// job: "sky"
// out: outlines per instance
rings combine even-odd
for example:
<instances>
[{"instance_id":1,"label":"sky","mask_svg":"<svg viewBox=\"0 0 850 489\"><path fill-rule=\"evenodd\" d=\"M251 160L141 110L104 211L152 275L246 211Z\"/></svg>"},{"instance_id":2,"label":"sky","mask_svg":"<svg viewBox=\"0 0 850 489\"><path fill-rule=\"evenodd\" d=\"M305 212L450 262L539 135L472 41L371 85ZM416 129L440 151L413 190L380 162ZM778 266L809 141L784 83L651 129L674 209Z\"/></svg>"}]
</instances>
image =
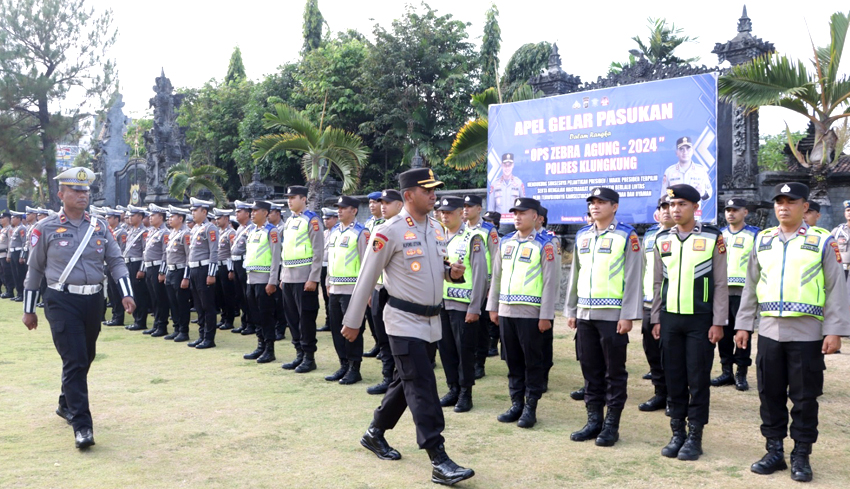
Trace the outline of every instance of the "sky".
<instances>
[{"instance_id":1,"label":"sky","mask_svg":"<svg viewBox=\"0 0 850 489\"><path fill-rule=\"evenodd\" d=\"M256 81L286 62L296 61L301 47L304 0L216 2L149 0L145 2L115 2L111 0L89 0L89 5L113 10L119 40L108 55L116 60L125 113L131 117L144 116L155 80L162 69L175 87L199 87L207 80L224 78L233 47L240 46L248 77ZM611 61L625 61L635 44L631 39L634 35L647 36L647 17L664 17L697 41L679 47L677 54L682 58L700 57L698 64L717 66L717 58L711 51L717 42L726 42L734 37L743 2L719 0L704 8L698 3L676 1L538 2L534 5L548 4L545 10L530 7L533 3L484 0L432 0L427 3L441 15L447 14L471 24L468 29L471 42L480 45L485 13L493 2L498 7L502 41L500 62L503 67L514 51L524 43L546 41L558 43L564 71L589 82L606 73ZM818 47L828 42L828 19L839 3L817 2L792 9L781 8L775 1L758 0L747 3L748 14L753 24L753 35L774 43L777 51L795 59L810 60L812 53L810 37ZM332 33L353 28L370 37L376 23L389 28L393 20L403 16L406 2L363 0L319 0L319 7ZM793 130L804 130L807 122L803 116L779 108L763 108L760 117L761 135L783 132L786 121Z\"/></svg>"}]
</instances>

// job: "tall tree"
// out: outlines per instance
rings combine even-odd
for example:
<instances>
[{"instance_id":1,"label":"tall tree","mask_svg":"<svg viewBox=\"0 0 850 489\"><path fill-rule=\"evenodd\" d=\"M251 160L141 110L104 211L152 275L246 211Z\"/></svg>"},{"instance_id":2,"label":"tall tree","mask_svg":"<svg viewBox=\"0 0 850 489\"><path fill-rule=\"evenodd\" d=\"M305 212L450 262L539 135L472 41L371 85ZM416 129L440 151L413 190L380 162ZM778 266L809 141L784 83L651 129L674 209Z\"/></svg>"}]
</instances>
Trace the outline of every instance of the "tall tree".
<instances>
[{"instance_id":1,"label":"tall tree","mask_svg":"<svg viewBox=\"0 0 850 489\"><path fill-rule=\"evenodd\" d=\"M699 57L683 59L675 55L674 51L683 44L697 40L699 38L680 35L685 31L681 28L677 28L674 23L668 25L666 19L654 19L650 17L648 21L649 36L645 42L638 36L632 37L639 49L630 50L629 60L625 63L613 62L609 68L610 72L619 72L625 67L635 65L640 57L644 57L651 63L660 65L677 64L688 64L698 61Z\"/></svg>"},{"instance_id":2,"label":"tall tree","mask_svg":"<svg viewBox=\"0 0 850 489\"><path fill-rule=\"evenodd\" d=\"M501 32L498 20L499 11L495 4L491 4L491 7L487 10L480 52L481 80L480 86L481 90L485 90L491 87L496 87L498 82L498 76L499 54L501 42Z\"/></svg>"},{"instance_id":3,"label":"tall tree","mask_svg":"<svg viewBox=\"0 0 850 489\"><path fill-rule=\"evenodd\" d=\"M312 50L317 48L321 45L322 37L322 29L325 22L323 17L318 7L318 0L307 0L304 12L303 34L304 40L301 54L305 54Z\"/></svg>"},{"instance_id":4,"label":"tall tree","mask_svg":"<svg viewBox=\"0 0 850 489\"><path fill-rule=\"evenodd\" d=\"M169 183L169 194L176 199L182 201L197 194L204 189L209 191L218 205L222 205L228 201L224 189L219 185L218 181L227 177L226 173L220 168L210 165L194 165L190 162L182 161L169 168L167 175Z\"/></svg>"},{"instance_id":5,"label":"tall tree","mask_svg":"<svg viewBox=\"0 0 850 489\"><path fill-rule=\"evenodd\" d=\"M515 51L505 67L504 75L501 82L502 90L502 96L506 98L510 98L515 90L527 83L530 78L539 74L548 64L548 59L552 50L551 44L545 41L537 43L528 43L523 45Z\"/></svg>"},{"instance_id":6,"label":"tall tree","mask_svg":"<svg viewBox=\"0 0 850 489\"><path fill-rule=\"evenodd\" d=\"M4 116L0 128L0 152L7 153L15 146L35 135L38 139L39 158L34 161L9 160L18 164L44 168L47 178L51 207L58 208L56 173L56 146L87 114L84 109L90 100L103 97L113 84L114 61L107 58L106 54L115 42L116 32L112 27L112 11L108 10L99 13L93 8L87 8L84 0L0 0L0 111Z\"/></svg>"},{"instance_id":7,"label":"tall tree","mask_svg":"<svg viewBox=\"0 0 850 489\"><path fill-rule=\"evenodd\" d=\"M231 56L226 76L225 77L225 84L230 84L237 83L246 79L247 78L244 64L243 62L240 48L236 46Z\"/></svg>"}]
</instances>

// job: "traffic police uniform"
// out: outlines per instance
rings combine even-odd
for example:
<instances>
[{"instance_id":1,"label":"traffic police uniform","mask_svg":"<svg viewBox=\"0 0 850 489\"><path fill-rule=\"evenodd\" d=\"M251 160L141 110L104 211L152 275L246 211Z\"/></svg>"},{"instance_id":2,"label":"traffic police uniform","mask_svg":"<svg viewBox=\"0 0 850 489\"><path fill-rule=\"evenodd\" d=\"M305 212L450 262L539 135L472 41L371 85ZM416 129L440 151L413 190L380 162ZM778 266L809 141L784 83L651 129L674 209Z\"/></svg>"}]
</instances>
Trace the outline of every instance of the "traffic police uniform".
<instances>
[{"instance_id":1,"label":"traffic police uniform","mask_svg":"<svg viewBox=\"0 0 850 489\"><path fill-rule=\"evenodd\" d=\"M11 213L7 210L0 214L0 218L5 218L7 221L7 225L0 229L0 272L2 272L2 282L7 291L0 296L0 298L11 298L15 297L14 290L14 278L12 273L11 264L7 262L9 242L10 237L9 232L11 228L8 222L11 218Z\"/></svg>"},{"instance_id":2,"label":"traffic police uniform","mask_svg":"<svg viewBox=\"0 0 850 489\"><path fill-rule=\"evenodd\" d=\"M818 436L818 397L822 394L825 367L823 349L825 335L850 336L850 303L841 265L839 246L825 230L808 226L804 221L794 234L787 235L778 227L765 229L758 234L747 265L746 283L737 317L736 330L753 332L756 313L761 316L756 361L762 435L766 438L768 454L751 468L756 473L767 474L785 468L783 441L788 432L788 398L792 401L790 434L795 443L791 456L791 478L805 482L812 478L808 457ZM809 189L802 183L791 182L775 186L774 197L786 196L792 199L808 199Z\"/></svg>"},{"instance_id":3,"label":"traffic police uniform","mask_svg":"<svg viewBox=\"0 0 850 489\"><path fill-rule=\"evenodd\" d=\"M137 227L128 227L128 234L123 256L131 277L137 306L133 314L134 323L125 328L132 331L141 330L146 330L147 318L150 305L150 297L144 277L139 278L137 274L144 271L143 266L144 244L149 233L146 227L141 224ZM145 209L130 205L126 208L130 214L139 214L144 215Z\"/></svg>"},{"instance_id":4,"label":"traffic police uniform","mask_svg":"<svg viewBox=\"0 0 850 489\"><path fill-rule=\"evenodd\" d=\"M372 349L364 353L364 357L377 357L380 351L380 347L378 337L375 328L374 314L370 305L367 305L366 314L366 319L368 323L369 330L375 342ZM364 225L371 235L372 234L376 226L385 222L384 218L371 215L364 224ZM367 195L370 203L373 201L379 202L382 192L376 191Z\"/></svg>"},{"instance_id":5,"label":"traffic police uniform","mask_svg":"<svg viewBox=\"0 0 850 489\"><path fill-rule=\"evenodd\" d=\"M493 210L502 214L508 213L511 205L517 198L525 197L524 182L514 175L506 179L503 174L489 186L488 197L488 204ZM514 157L512 153L507 153L502 156L502 163L507 163L514 164Z\"/></svg>"},{"instance_id":6,"label":"traffic police uniform","mask_svg":"<svg viewBox=\"0 0 850 489\"><path fill-rule=\"evenodd\" d=\"M616 218L601 231L595 224L580 229L576 234L565 314L569 318L576 318L577 333L581 338L580 364L585 381L585 400L588 417L587 426L571 435L573 441L596 439L596 445L611 446L618 440L620 416L627 398L627 379L626 361L628 334L618 334L618 321L625 320L631 322L641 317L641 284L642 259L638 236L632 227L618 222ZM600 199L619 204L619 193L609 188L597 187L586 200ZM608 408L603 427L602 412L606 404Z\"/></svg>"},{"instance_id":7,"label":"traffic police uniform","mask_svg":"<svg viewBox=\"0 0 850 489\"><path fill-rule=\"evenodd\" d=\"M320 278L320 285L323 299L325 314L325 323L323 327L316 330L330 332L329 299L327 288L327 283L328 249L328 238L331 230L326 224L324 232L324 246L322 266L322 272ZM323 221L332 218L338 218L337 210L324 207L322 209L322 215Z\"/></svg>"},{"instance_id":8,"label":"traffic police uniform","mask_svg":"<svg viewBox=\"0 0 850 489\"><path fill-rule=\"evenodd\" d=\"M112 306L112 312L111 319L103 324L110 326L123 326L125 313L123 305L121 301L121 292L117 282L113 280L111 275L107 275L107 294ZM123 224L120 221L115 228L109 228L123 255L126 246L128 233ZM119 218L119 220L123 217L123 212L111 208L106 211L107 216L114 216Z\"/></svg>"},{"instance_id":9,"label":"traffic police uniform","mask_svg":"<svg viewBox=\"0 0 850 489\"><path fill-rule=\"evenodd\" d=\"M728 322L728 290L726 268L726 246L719 228L696 221L690 232L680 231L678 225L656 234L652 316L652 324L660 324L662 358L668 393L667 413L671 420L673 439L662 451L663 455L684 460L695 460L701 453L702 427L709 422L710 376L715 347L708 338L709 329L714 325L722 326ZM671 201L678 198L696 203L700 201L699 192L691 186L682 184L670 187L667 191ZM685 417L688 421L687 440L685 433Z\"/></svg>"},{"instance_id":10,"label":"traffic police uniform","mask_svg":"<svg viewBox=\"0 0 850 489\"><path fill-rule=\"evenodd\" d=\"M219 246L218 253L219 265L216 283L216 302L221 313L221 321L216 325L219 329L224 330L233 329L233 321L238 314L237 291L238 286L235 281L230 279L230 273L235 271L231 256L231 247L235 239L235 230L230 224L229 219L233 211L215 208L214 213L216 218L228 216L228 224L223 228L219 228L219 236L218 240Z\"/></svg>"},{"instance_id":11,"label":"traffic police uniform","mask_svg":"<svg viewBox=\"0 0 850 489\"><path fill-rule=\"evenodd\" d=\"M216 317L214 285L207 285L207 277L215 278L219 267L218 250L218 231L215 225L207 220L194 226L191 231L187 275L183 278L189 278L191 289L198 318L199 334L199 339L187 345L198 349L215 348ZM210 213L214 203L194 198L190 198L190 209L205 208Z\"/></svg>"},{"instance_id":12,"label":"traffic police uniform","mask_svg":"<svg viewBox=\"0 0 850 489\"><path fill-rule=\"evenodd\" d=\"M846 278L848 274L848 269L850 269L850 224L844 222L833 229L831 233L837 244L842 261L841 266L845 273ZM843 201L843 209L845 210L850 207L850 200Z\"/></svg>"},{"instance_id":13,"label":"traffic police uniform","mask_svg":"<svg viewBox=\"0 0 850 489\"><path fill-rule=\"evenodd\" d=\"M241 323L239 327L230 331L233 333L240 333L245 330L254 330L254 312L247 305L247 273L244 268L244 259L247 249L247 239L248 235L256 226L250 221L250 215L252 208L252 204L237 200L233 203L237 212L241 210L247 210L249 215L249 219L245 225L240 225L236 231L231 246L230 253L236 285L237 301L241 306Z\"/></svg>"},{"instance_id":14,"label":"traffic police uniform","mask_svg":"<svg viewBox=\"0 0 850 489\"><path fill-rule=\"evenodd\" d=\"M188 259L191 238L189 229L186 225L186 220L190 218L190 210L169 206L169 210L173 220L175 215L180 215L184 219L182 224L177 230L172 227L166 249L165 262L165 276L166 291L174 324L174 330L172 334L166 335L164 339L179 342L189 341L189 332L191 301L191 293L188 282L183 288L182 282L187 275Z\"/></svg>"},{"instance_id":15,"label":"traffic police uniform","mask_svg":"<svg viewBox=\"0 0 850 489\"><path fill-rule=\"evenodd\" d=\"M326 381L339 381L340 384L347 385L353 384L362 380L360 369L363 353L363 329L354 341L347 341L341 334L343 318L350 305L351 298L361 267L362 260L367 250L370 236L369 230L355 219L347 227L341 221L334 226L328 238L328 275L327 280L329 295L330 326L335 350L338 356L340 367L336 372L326 377ZM358 208L360 203L358 199L347 196L340 196L335 206L339 208L346 207Z\"/></svg>"},{"instance_id":16,"label":"traffic police uniform","mask_svg":"<svg viewBox=\"0 0 850 489\"><path fill-rule=\"evenodd\" d=\"M538 401L546 389L545 374L547 368L544 351L545 334L539 330L539 319L554 321L554 310L559 290L560 249L548 234L534 229L525 237L521 237L515 232L504 237L500 243L499 259L493 261L493 271L487 311L498 311L503 356L507 362L509 387L512 404L510 410L499 417L502 422L522 421L520 427L531 427L536 421L536 409ZM510 212L529 209L540 210L539 202L531 198L520 198L515 200Z\"/></svg>"},{"instance_id":17,"label":"traffic police uniform","mask_svg":"<svg viewBox=\"0 0 850 489\"><path fill-rule=\"evenodd\" d=\"M285 334L287 327L287 321L282 288L278 287L274 295L275 305L275 322L276 340L279 341L285 339ZM283 212L283 205L272 201L270 217L276 213L281 217ZM284 234L286 221L279 217L277 223L273 225L277 228L281 241Z\"/></svg>"},{"instance_id":18,"label":"traffic police uniform","mask_svg":"<svg viewBox=\"0 0 850 489\"><path fill-rule=\"evenodd\" d=\"M164 266L169 239L170 231L165 224L165 217L168 210L150 203L148 211L162 215L164 224L150 230L144 246L143 263L145 274L145 280L150 300L150 308L153 313L154 324L151 329L143 332L154 337L168 336L169 308L168 295L166 285L159 281L160 274L164 274Z\"/></svg>"},{"instance_id":19,"label":"traffic police uniform","mask_svg":"<svg viewBox=\"0 0 850 489\"><path fill-rule=\"evenodd\" d=\"M268 294L266 287L270 285L277 288L279 284L279 276L281 253L280 235L277 228L267 221L263 226L259 227L255 225L247 235L246 251L244 261L244 268L247 274L246 307L256 312L257 321L256 332L258 339L258 346L254 352L244 355L244 359L255 360L259 363L268 363L275 360L274 344L276 335L275 328L275 305L274 294ZM270 211L271 203L263 201L258 201L253 204L253 209Z\"/></svg>"},{"instance_id":20,"label":"traffic police uniform","mask_svg":"<svg viewBox=\"0 0 850 489\"><path fill-rule=\"evenodd\" d=\"M319 308L318 290L324 246L323 227L318 215L306 208L300 213L293 212L285 221L282 250L283 269L281 278L286 319L292 333L292 343L295 347L297 355L295 361L282 365L286 369L294 369L299 373L307 372L315 369L316 335L316 320ZM302 186L290 186L285 196L302 195L307 197L307 188ZM317 283L316 291L305 291L304 287L308 281Z\"/></svg>"},{"instance_id":21,"label":"traffic police uniform","mask_svg":"<svg viewBox=\"0 0 850 489\"><path fill-rule=\"evenodd\" d=\"M104 261L110 273L120 285L123 297L132 297L133 291L119 248L104 222L85 213L79 222L72 221L62 209L58 214L40 221L32 233L28 272L24 285L25 292L24 313L35 314L38 292L43 276L48 282L48 289L45 294L45 316L50 325L54 343L63 363L62 386L57 413L68 421L73 427L78 448L83 448L94 444L92 432L92 420L88 399L87 374L96 354L96 341L100 331L103 303L101 291L104 278ZM58 183L76 190L88 190L96 175L89 169L72 168L57 176ZM68 273L63 273L79 248L83 251ZM91 229L92 234L84 241Z\"/></svg>"},{"instance_id":22,"label":"traffic police uniform","mask_svg":"<svg viewBox=\"0 0 850 489\"><path fill-rule=\"evenodd\" d=\"M729 296L729 322L724 328L724 335L717 345L723 374L711 381L712 386L735 385L738 390L745 390L749 388L746 378L748 368L751 364L750 346L748 341L747 349L737 348L734 341L735 329L735 319L740 305L741 295L744 288L749 257L755 241L756 235L760 232L759 228L745 224L743 228L737 232L732 232L728 226L721 229L727 249L727 269ZM727 200L725 208L741 209L747 206L746 200L737 198ZM737 373L733 376L733 364L737 365Z\"/></svg>"},{"instance_id":23,"label":"traffic police uniform","mask_svg":"<svg viewBox=\"0 0 850 489\"><path fill-rule=\"evenodd\" d=\"M23 302L23 284L26 271L26 264L20 262L24 251L24 245L26 238L26 228L22 221L26 213L12 211L12 227L9 233L9 253L7 257L8 262L11 266L12 273L17 294L12 300L16 302ZM16 218L18 221L17 226L14 221Z\"/></svg>"}]
</instances>

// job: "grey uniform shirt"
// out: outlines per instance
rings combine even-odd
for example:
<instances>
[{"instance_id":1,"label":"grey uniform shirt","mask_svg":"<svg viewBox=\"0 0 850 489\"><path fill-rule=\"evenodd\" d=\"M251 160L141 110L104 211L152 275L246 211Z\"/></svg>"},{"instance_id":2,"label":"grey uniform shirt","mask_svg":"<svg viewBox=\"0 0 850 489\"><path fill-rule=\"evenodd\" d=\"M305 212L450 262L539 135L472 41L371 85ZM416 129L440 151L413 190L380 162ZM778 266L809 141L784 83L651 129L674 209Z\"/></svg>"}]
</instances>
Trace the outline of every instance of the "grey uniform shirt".
<instances>
[{"instance_id":1,"label":"grey uniform shirt","mask_svg":"<svg viewBox=\"0 0 850 489\"><path fill-rule=\"evenodd\" d=\"M573 253L571 270L568 285L567 299L564 314L568 318L575 318L587 320L613 321L626 320L634 320L642 318L642 300L643 296L642 285L643 253L639 245L636 247L632 246L640 242L634 230L632 230L626 240L624 254L624 266L621 273L624 273L624 288L621 308L596 308L578 307L578 280L581 267L578 250ZM586 232L598 238L616 230L619 222L615 219L606 229L600 230L594 225Z\"/></svg>"},{"instance_id":2,"label":"grey uniform shirt","mask_svg":"<svg viewBox=\"0 0 850 489\"><path fill-rule=\"evenodd\" d=\"M271 254L271 259L270 272L252 271L247 271L247 284L269 284L279 286L279 274L281 266L281 235L276 226L268 225L258 229L253 223L245 241L255 240L259 241L264 233L268 234L267 238Z\"/></svg>"},{"instance_id":3,"label":"grey uniform shirt","mask_svg":"<svg viewBox=\"0 0 850 489\"><path fill-rule=\"evenodd\" d=\"M491 258L491 268L493 263L499 255L500 238L495 227L488 232L488 239L486 239L487 252ZM474 224L468 223L467 224L471 229L476 230L482 227L484 221L479 217L478 222ZM489 280L492 273L492 269L487 271L488 279L488 289L489 287Z\"/></svg>"},{"instance_id":4,"label":"grey uniform shirt","mask_svg":"<svg viewBox=\"0 0 850 489\"><path fill-rule=\"evenodd\" d=\"M6 253L8 249L9 245L9 230L12 228L9 226L1 229L0 232L0 253Z\"/></svg>"},{"instance_id":5,"label":"grey uniform shirt","mask_svg":"<svg viewBox=\"0 0 850 489\"><path fill-rule=\"evenodd\" d=\"M832 230L831 234L835 239L838 246L842 261L843 267L846 270L850 264L850 227L847 223L843 223Z\"/></svg>"},{"instance_id":6,"label":"grey uniform shirt","mask_svg":"<svg viewBox=\"0 0 850 489\"><path fill-rule=\"evenodd\" d=\"M384 284L389 296L417 304L428 306L441 305L443 296L443 280L452 280L444 265L446 253L446 239L441 225L435 219L428 217L422 222L416 222L404 208L400 213L375 228L371 241L372 245L365 255L343 324L351 328L359 329L364 315L368 300L383 270ZM384 319L387 335L416 338L431 343L441 340L442 327L439 315L430 317L422 316L397 309L388 304L384 308Z\"/></svg>"},{"instance_id":7,"label":"grey uniform shirt","mask_svg":"<svg viewBox=\"0 0 850 489\"><path fill-rule=\"evenodd\" d=\"M826 335L850 336L850 300L843 270L831 246L826 242L821 258L821 262L824 278L825 301L823 311L824 321L812 316L784 317L761 316L759 326L759 335L781 342L800 341L820 341ZM744 288L739 309L736 318L735 330L752 331L758 310L758 299L755 285ZM759 284L762 267L758 260L758 240L750 254L747 271L746 284ZM780 231L776 236L785 244L786 238ZM795 233L790 240L806 238Z\"/></svg>"},{"instance_id":8,"label":"grey uniform shirt","mask_svg":"<svg viewBox=\"0 0 850 489\"><path fill-rule=\"evenodd\" d=\"M208 276L215 276L219 261L218 252L218 230L215 225L210 222L205 222L201 224L197 224L192 228L190 238L190 245L188 259L189 263L209 260Z\"/></svg>"},{"instance_id":9,"label":"grey uniform shirt","mask_svg":"<svg viewBox=\"0 0 850 489\"><path fill-rule=\"evenodd\" d=\"M29 267L24 283L24 288L30 290L38 290L43 277L51 285L58 283L60 276L81 243L91 223L95 225L95 230L74 267L65 281L67 285L92 285L101 284L104 279L104 262L115 282L128 276L129 272L121 256L120 250L105 222L85 214L81 222L73 222L66 217L63 209L58 214L46 218L39 222L33 232L32 247L28 262Z\"/></svg>"},{"instance_id":10,"label":"grey uniform shirt","mask_svg":"<svg viewBox=\"0 0 850 489\"><path fill-rule=\"evenodd\" d=\"M143 262L150 262L163 261L166 247L166 243L169 235L168 229L163 225L150 232L146 241L145 242L143 257Z\"/></svg>"},{"instance_id":11,"label":"grey uniform shirt","mask_svg":"<svg viewBox=\"0 0 850 489\"><path fill-rule=\"evenodd\" d=\"M10 242L9 246L10 250L22 251L26 240L26 227L22 224L18 226L11 229L10 234Z\"/></svg>"},{"instance_id":12,"label":"grey uniform shirt","mask_svg":"<svg viewBox=\"0 0 850 489\"><path fill-rule=\"evenodd\" d=\"M122 254L122 257L126 246L128 234L124 226L120 225L116 228L118 229L113 229L112 232L113 236L118 244Z\"/></svg>"},{"instance_id":13,"label":"grey uniform shirt","mask_svg":"<svg viewBox=\"0 0 850 489\"><path fill-rule=\"evenodd\" d=\"M178 269L186 267L188 262L188 252L190 241L190 229L184 224L180 229L171 231L166 248L166 261L167 265L177 267Z\"/></svg>"},{"instance_id":14,"label":"grey uniform shirt","mask_svg":"<svg viewBox=\"0 0 850 489\"><path fill-rule=\"evenodd\" d=\"M312 248L312 261L310 265L300 266L284 267L281 276L281 282L286 283L305 283L309 281L318 283L321 279L322 266L324 247L324 239L323 226L317 215L308 220L302 213L297 214L293 212L291 216L284 222L284 229L291 229L292 226L297 226L308 225L308 239L310 240ZM284 236L284 231L282 231L280 236Z\"/></svg>"},{"instance_id":15,"label":"grey uniform shirt","mask_svg":"<svg viewBox=\"0 0 850 489\"><path fill-rule=\"evenodd\" d=\"M506 236L500 241L500 251L492 260L493 271L486 311L497 311L499 316L518 318L537 318L547 320L554 320L555 312L555 304L558 298L560 283L561 254L560 249L555 241L549 241L545 246L552 246L552 260L548 259L541 249L541 270L543 282L541 302L540 306L524 304L501 304L499 298L501 285L502 263L502 248L511 243L520 243L535 240L538 233L544 233L546 230L534 230L526 238L522 238L516 233Z\"/></svg>"},{"instance_id":16,"label":"grey uniform shirt","mask_svg":"<svg viewBox=\"0 0 850 489\"><path fill-rule=\"evenodd\" d=\"M444 308L447 310L461 311L473 314L481 314L482 307L486 300L489 286L488 279L488 273L486 255L487 252L481 236L476 234L468 241L466 253L469 255L469 263L472 270L472 287L470 295L470 302L466 303L451 299L444 298ZM462 224L455 235L447 231L448 238L447 245L449 247L454 239L460 239L466 229L467 224Z\"/></svg>"},{"instance_id":17,"label":"grey uniform shirt","mask_svg":"<svg viewBox=\"0 0 850 489\"><path fill-rule=\"evenodd\" d=\"M725 255L725 244L718 238L712 256L712 269L714 286L712 308L712 325L721 326L728 324L728 288L727 259ZM662 287L664 267L661 257L660 247L656 241L654 256L653 300L651 314L651 324L660 324L660 318L662 299ZM694 228L689 232L680 231L676 225L669 232L683 242L691 234L697 234L701 232L702 223L696 222ZM723 247L721 252L721 244Z\"/></svg>"},{"instance_id":18,"label":"grey uniform shirt","mask_svg":"<svg viewBox=\"0 0 850 489\"><path fill-rule=\"evenodd\" d=\"M229 225L223 229L219 228L220 235L219 237L218 258L220 263L226 266L229 271L233 271L233 267L231 259L231 246L235 238L235 230Z\"/></svg>"},{"instance_id":19,"label":"grey uniform shirt","mask_svg":"<svg viewBox=\"0 0 850 489\"><path fill-rule=\"evenodd\" d=\"M125 260L134 259L142 260L144 251L144 244L148 234L148 229L141 225L134 228L131 227L128 231L126 244L123 253Z\"/></svg>"},{"instance_id":20,"label":"grey uniform shirt","mask_svg":"<svg viewBox=\"0 0 850 489\"><path fill-rule=\"evenodd\" d=\"M247 250L247 238L249 233L257 226L250 222L248 224L239 227L235 232L233 242L232 240L230 251L231 259L235 259L238 257L243 260Z\"/></svg>"},{"instance_id":21,"label":"grey uniform shirt","mask_svg":"<svg viewBox=\"0 0 850 489\"><path fill-rule=\"evenodd\" d=\"M329 268L326 280L327 289L329 294L342 295L351 295L356 284L330 284L331 271ZM362 265L370 240L370 233L368 229L363 229L358 236L356 246L359 259ZM326 242L326 246L336 246L340 244L340 240L342 233L355 225L357 221L353 221L349 226L343 228L341 222L334 226Z\"/></svg>"}]
</instances>

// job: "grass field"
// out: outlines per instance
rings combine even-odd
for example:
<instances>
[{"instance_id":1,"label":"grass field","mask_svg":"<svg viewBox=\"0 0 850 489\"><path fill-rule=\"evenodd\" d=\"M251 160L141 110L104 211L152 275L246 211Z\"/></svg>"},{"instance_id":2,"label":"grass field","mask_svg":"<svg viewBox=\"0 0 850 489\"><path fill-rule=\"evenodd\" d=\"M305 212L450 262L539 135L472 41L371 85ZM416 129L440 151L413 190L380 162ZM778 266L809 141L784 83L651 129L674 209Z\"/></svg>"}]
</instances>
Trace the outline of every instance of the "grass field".
<instances>
[{"instance_id":1,"label":"grass field","mask_svg":"<svg viewBox=\"0 0 850 489\"><path fill-rule=\"evenodd\" d=\"M43 315L38 330L29 332L20 322L22 305L0 300L0 488L370 488L432 487L427 455L416 447L414 429L408 413L387 438L404 456L400 462L381 461L357 443L381 397L367 395L364 388L380 380L379 361L367 358L363 367L364 382L346 387L322 379L337 367L329 333L319 333L318 371L299 375L279 368L294 353L288 341L277 348L278 362L262 366L240 358L255 346L255 339L219 331L216 349L201 351L119 328L103 328L89 379L96 446L84 453L74 449L71 429L54 413L62 366ZM549 392L539 403L537 427L526 431L494 420L508 405L506 367L500 360L488 358L487 375L474 386L474 410L461 414L446 410L446 450L459 464L476 469L476 476L458 487L495 488L538 487L795 487L786 471L766 477L750 473L749 465L763 454L754 371L749 375L753 388L744 394L731 387L712 389L711 424L705 429L704 456L695 463L662 458L660 449L670 438L668 419L661 413L641 413L636 406L653 394L650 383L639 378L647 369L638 332L631 333L629 399L623 417L620 441L613 449L569 441L569 434L585 424L583 404L570 400L567 393L582 384L571 335L562 317L556 323L555 362ZM814 487L846 487L850 473L850 354L827 357L826 384L820 406L821 435L813 453ZM441 393L446 392L439 365L437 375Z\"/></svg>"}]
</instances>

